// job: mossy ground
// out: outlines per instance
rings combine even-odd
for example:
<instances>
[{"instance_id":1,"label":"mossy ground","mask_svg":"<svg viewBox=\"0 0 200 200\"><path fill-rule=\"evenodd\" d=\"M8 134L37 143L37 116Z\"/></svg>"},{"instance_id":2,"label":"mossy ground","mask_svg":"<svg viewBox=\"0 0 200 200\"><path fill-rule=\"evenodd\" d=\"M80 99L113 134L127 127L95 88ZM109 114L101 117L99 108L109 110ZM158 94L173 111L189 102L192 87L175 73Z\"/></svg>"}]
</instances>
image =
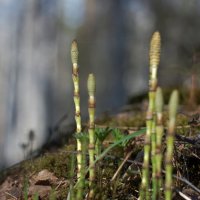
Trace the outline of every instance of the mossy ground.
<instances>
[{"instance_id":1,"label":"mossy ground","mask_svg":"<svg viewBox=\"0 0 200 200\"><path fill-rule=\"evenodd\" d=\"M144 138L143 136L139 136L130 141L126 147L118 146L113 149L101 160L97 164L97 169L100 169L100 175L96 178L97 185L96 190L97 194L97 199L135 199L138 195L139 187L141 179L140 180L142 161L142 154ZM31 179L31 176L45 169L51 172L60 180L68 180L70 183L70 164L72 155L75 153L74 148L76 144L75 138L73 137L71 132L71 136L65 145L50 153L48 151L37 157L23 162L16 167L9 170L4 171L4 181L7 176L14 177L17 173L19 181L23 182L26 179ZM200 183L199 179L200 175L200 154L199 147L183 141L175 140L175 148L173 161L174 173L179 177L184 177L194 185L200 188ZM140 109L125 111L113 116L108 115L97 120L97 127L118 127L125 135L138 129L145 126L145 108ZM188 125L188 116L183 114L179 113L177 117L177 134L180 134L189 137L195 136L199 132L198 127L191 129ZM69 188L69 184L58 187L55 193L57 199L66 199ZM127 162L125 163L117 177L113 182L110 181L121 163L124 159L129 151L133 151ZM174 185L180 189L186 189L190 188L187 184L177 179L174 179ZM111 143L113 138L110 133L104 144L104 149ZM168 120L168 114L165 110L164 115L164 125L167 126ZM74 170L74 174L73 181L76 182L76 170ZM163 155L165 151L165 143L163 143ZM56 187L52 187L52 191L57 187ZM175 199L179 199L177 195ZM163 170L165 165L163 164Z\"/></svg>"}]
</instances>

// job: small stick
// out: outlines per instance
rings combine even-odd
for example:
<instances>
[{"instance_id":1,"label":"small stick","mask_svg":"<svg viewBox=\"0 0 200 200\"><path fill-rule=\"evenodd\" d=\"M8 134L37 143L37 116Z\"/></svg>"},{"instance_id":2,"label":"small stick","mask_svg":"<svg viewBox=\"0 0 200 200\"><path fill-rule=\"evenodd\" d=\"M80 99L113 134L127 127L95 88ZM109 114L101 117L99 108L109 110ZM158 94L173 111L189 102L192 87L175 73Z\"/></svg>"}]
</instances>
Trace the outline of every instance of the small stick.
<instances>
[{"instance_id":1,"label":"small stick","mask_svg":"<svg viewBox=\"0 0 200 200\"><path fill-rule=\"evenodd\" d=\"M18 198L7 192L4 193L6 194L12 198L16 200L18 199Z\"/></svg>"},{"instance_id":2,"label":"small stick","mask_svg":"<svg viewBox=\"0 0 200 200\"><path fill-rule=\"evenodd\" d=\"M123 161L120 165L115 173L112 178L111 181L112 183L114 181L119 173L126 162L132 154L133 152L133 150L129 152L126 156Z\"/></svg>"},{"instance_id":3,"label":"small stick","mask_svg":"<svg viewBox=\"0 0 200 200\"><path fill-rule=\"evenodd\" d=\"M176 190L177 192L183 199L188 200L192 200L192 199L185 195L185 194L178 190Z\"/></svg>"}]
</instances>

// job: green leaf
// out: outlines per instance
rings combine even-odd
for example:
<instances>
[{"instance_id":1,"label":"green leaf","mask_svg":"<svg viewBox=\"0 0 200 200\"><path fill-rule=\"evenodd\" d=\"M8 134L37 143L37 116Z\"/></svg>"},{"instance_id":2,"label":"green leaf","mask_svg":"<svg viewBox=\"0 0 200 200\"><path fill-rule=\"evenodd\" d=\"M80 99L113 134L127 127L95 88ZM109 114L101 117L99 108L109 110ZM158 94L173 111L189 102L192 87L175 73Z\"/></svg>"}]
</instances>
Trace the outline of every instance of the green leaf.
<instances>
[{"instance_id":1,"label":"green leaf","mask_svg":"<svg viewBox=\"0 0 200 200\"><path fill-rule=\"evenodd\" d=\"M102 142L105 140L108 135L112 130L112 129L108 127L106 128L95 128L95 134L98 140Z\"/></svg>"},{"instance_id":2,"label":"green leaf","mask_svg":"<svg viewBox=\"0 0 200 200\"><path fill-rule=\"evenodd\" d=\"M35 193L33 197L33 200L39 200L39 197L38 193Z\"/></svg>"},{"instance_id":3,"label":"green leaf","mask_svg":"<svg viewBox=\"0 0 200 200\"><path fill-rule=\"evenodd\" d=\"M74 134L75 138L79 140L79 141L84 143L88 141L89 137L88 139L88 133L86 132L79 132L81 133L76 133Z\"/></svg>"},{"instance_id":4,"label":"green leaf","mask_svg":"<svg viewBox=\"0 0 200 200\"><path fill-rule=\"evenodd\" d=\"M101 153L94 162L94 164L101 159L112 149L120 144L128 141L135 137L139 136L145 133L146 132L146 128L142 129L133 133L130 134L117 141L112 144ZM88 168L87 170L88 172L90 168Z\"/></svg>"}]
</instances>

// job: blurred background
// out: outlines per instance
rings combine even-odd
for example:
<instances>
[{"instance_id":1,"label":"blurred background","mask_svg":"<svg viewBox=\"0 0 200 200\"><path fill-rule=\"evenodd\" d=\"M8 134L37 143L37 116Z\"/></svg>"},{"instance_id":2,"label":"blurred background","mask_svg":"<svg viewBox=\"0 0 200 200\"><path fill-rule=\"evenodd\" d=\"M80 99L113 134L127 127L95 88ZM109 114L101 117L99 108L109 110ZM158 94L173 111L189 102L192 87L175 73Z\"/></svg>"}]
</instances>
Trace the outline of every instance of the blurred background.
<instances>
[{"instance_id":1,"label":"blurred background","mask_svg":"<svg viewBox=\"0 0 200 200\"><path fill-rule=\"evenodd\" d=\"M48 141L47 132L63 114L67 113L68 117L66 123L71 124L73 120L74 108L72 95L73 89L71 74L70 46L73 39L77 39L79 47L80 57L81 107L83 114L87 120L87 97L86 82L88 73L95 73L97 82L97 114L99 115L106 111L111 113L117 111L121 106L125 105L130 97L145 94L148 88L148 58L149 42L153 32L159 29L162 39L162 52L159 73L159 85L167 87L187 87L190 83L190 74L198 76L198 65L200 58L200 1L196 0L117 0L23 0L0 0L0 133L0 154L1 166L7 166L16 163L24 158L23 149L34 132L34 140L33 149L39 148L44 142Z\"/></svg>"}]
</instances>

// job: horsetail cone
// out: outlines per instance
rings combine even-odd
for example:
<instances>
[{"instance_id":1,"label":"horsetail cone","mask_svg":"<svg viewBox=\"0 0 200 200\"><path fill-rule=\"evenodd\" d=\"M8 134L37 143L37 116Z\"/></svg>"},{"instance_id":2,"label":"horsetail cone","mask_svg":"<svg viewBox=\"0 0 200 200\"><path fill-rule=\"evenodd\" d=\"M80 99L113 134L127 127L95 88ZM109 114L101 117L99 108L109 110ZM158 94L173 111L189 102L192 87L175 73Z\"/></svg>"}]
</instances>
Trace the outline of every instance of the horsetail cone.
<instances>
[{"instance_id":1,"label":"horsetail cone","mask_svg":"<svg viewBox=\"0 0 200 200\"><path fill-rule=\"evenodd\" d=\"M150 59L150 66L158 66L158 65L160 61L160 55L161 43L161 39L160 34L157 30L153 35L151 40L150 47L150 53L149 51Z\"/></svg>"},{"instance_id":2,"label":"horsetail cone","mask_svg":"<svg viewBox=\"0 0 200 200\"><path fill-rule=\"evenodd\" d=\"M155 32L152 37L150 45L150 50L149 54L150 60L150 86L151 90L155 90L157 85L157 70L160 60L161 41L160 33L159 32Z\"/></svg>"},{"instance_id":3,"label":"horsetail cone","mask_svg":"<svg viewBox=\"0 0 200 200\"><path fill-rule=\"evenodd\" d=\"M76 40L73 40L71 47L71 56L72 64L78 64L78 53L79 55L77 42Z\"/></svg>"}]
</instances>

